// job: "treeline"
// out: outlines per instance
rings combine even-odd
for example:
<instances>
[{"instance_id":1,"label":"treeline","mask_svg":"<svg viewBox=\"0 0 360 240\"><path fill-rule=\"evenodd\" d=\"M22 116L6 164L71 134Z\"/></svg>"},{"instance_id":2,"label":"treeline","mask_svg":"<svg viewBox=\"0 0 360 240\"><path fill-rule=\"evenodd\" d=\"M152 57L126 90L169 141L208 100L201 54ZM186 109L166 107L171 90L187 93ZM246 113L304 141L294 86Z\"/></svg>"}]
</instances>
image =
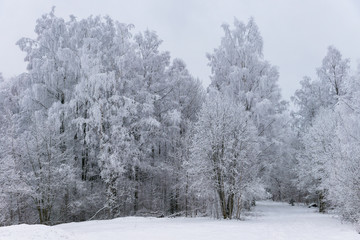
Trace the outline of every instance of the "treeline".
<instances>
[{"instance_id":1,"label":"treeline","mask_svg":"<svg viewBox=\"0 0 360 240\"><path fill-rule=\"evenodd\" d=\"M36 39L21 38L16 44L26 53L27 72L12 79L0 79L0 221L2 225L25 223L53 224L94 219L105 219L128 215L151 216L211 216L221 218L237 218L258 199L269 198L279 201L319 201L322 211L329 206L335 207L349 220L357 221L358 194L357 189L359 123L358 118L359 99L357 77L349 76L349 60L343 60L337 49L331 48L318 72L319 80L305 79L293 99L299 110L290 114L287 102L281 100L280 89L277 84L279 73L263 56L263 42L257 26L252 18L246 23L235 20L233 27L223 25L224 34L220 46L207 56L212 72L210 86L205 90L200 82L189 73L184 62L179 59L171 60L169 52L160 50L161 41L154 31L132 34L132 25L122 24L107 17L91 17L79 20L72 16L68 22L51 12L37 20L35 31L37 35Z\"/></svg>"}]
</instances>

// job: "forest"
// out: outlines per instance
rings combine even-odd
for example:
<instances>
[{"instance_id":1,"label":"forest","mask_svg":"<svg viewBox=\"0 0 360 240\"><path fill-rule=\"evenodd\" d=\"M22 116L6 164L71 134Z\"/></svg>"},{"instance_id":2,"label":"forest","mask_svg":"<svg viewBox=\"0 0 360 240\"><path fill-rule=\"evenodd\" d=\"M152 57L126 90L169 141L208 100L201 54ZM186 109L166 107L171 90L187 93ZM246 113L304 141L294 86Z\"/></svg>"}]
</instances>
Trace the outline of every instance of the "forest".
<instances>
[{"instance_id":1,"label":"forest","mask_svg":"<svg viewBox=\"0 0 360 240\"><path fill-rule=\"evenodd\" d=\"M92 16L82 20L70 15L69 21L56 16L54 10L38 18L35 28L36 39L20 38L16 44L26 55L27 68L21 75L8 79L0 78L0 226L24 223L52 225L62 223L130 216L172 216L197 217L206 216L224 219L238 219L261 199L309 204L316 203L320 212L336 212L343 220L358 223L360 219L360 70L350 69L350 62L333 46L329 46L315 78L305 77L291 99L292 103L282 100L279 84L279 69L266 60L263 54L263 39L254 18L244 22L235 19L233 24L222 24L223 34L220 45L206 56L211 73L211 83L207 88L189 72L183 60L171 57L169 52L161 50L162 41L155 31L133 32L134 25L120 23L108 17Z\"/></svg>"}]
</instances>

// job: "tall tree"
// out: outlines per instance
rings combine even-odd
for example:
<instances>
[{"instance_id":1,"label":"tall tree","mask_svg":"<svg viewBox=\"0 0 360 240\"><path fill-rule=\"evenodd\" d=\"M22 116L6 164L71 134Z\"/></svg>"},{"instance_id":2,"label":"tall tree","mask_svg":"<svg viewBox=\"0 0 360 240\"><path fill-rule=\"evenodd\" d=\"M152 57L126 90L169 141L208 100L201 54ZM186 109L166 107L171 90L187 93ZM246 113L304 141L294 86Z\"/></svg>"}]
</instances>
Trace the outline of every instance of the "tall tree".
<instances>
[{"instance_id":1,"label":"tall tree","mask_svg":"<svg viewBox=\"0 0 360 240\"><path fill-rule=\"evenodd\" d=\"M261 151L257 157L259 164L263 164L262 171L258 177L269 177L272 166L276 165L275 160L280 158L280 148L284 139L279 134L278 130L288 123L280 123L287 106L286 102L281 101L280 89L277 83L279 75L277 68L273 66L263 58L263 41L255 21L251 18L246 24L235 19L233 30L226 24L222 25L225 35L222 39L219 48L215 49L213 54L208 54L209 64L212 70L211 82L210 86L229 96L241 107L243 107L249 113L249 117L258 130L258 141L261 142ZM270 185L268 189L273 189ZM276 191L271 194L277 194Z\"/></svg>"}]
</instances>

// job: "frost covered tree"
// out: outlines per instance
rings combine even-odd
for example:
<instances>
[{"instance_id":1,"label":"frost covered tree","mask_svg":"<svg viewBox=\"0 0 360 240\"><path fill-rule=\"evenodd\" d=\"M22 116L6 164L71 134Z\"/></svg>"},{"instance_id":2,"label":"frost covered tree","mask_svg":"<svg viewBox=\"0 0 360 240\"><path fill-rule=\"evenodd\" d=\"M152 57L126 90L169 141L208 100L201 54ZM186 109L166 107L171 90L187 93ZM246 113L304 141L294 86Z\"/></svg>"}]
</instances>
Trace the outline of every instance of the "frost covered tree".
<instances>
[{"instance_id":1,"label":"frost covered tree","mask_svg":"<svg viewBox=\"0 0 360 240\"><path fill-rule=\"evenodd\" d=\"M358 82L359 76L357 72L356 75L348 79L345 83L345 94L341 96L333 111L325 117L332 120L336 124L331 130L334 137L327 139L326 143L333 148L327 150L328 158L325 165L325 171L328 177L322 182L327 191L325 196L327 203L334 207L335 209L344 220L350 221L358 225L360 220L359 209L360 209L359 200L359 178L358 174L359 168L359 159L358 155L359 149L359 134L360 128L358 119L360 114L359 103L359 86Z\"/></svg>"},{"instance_id":2,"label":"frost covered tree","mask_svg":"<svg viewBox=\"0 0 360 240\"><path fill-rule=\"evenodd\" d=\"M340 96L343 96L346 92L346 81L349 76L349 59L343 59L341 54L335 47L329 46L327 54L322 61L322 65L317 70L318 79L314 80L306 76L301 82L301 89L297 90L291 100L296 104L299 109L295 114L299 127L303 128L311 125L311 124L321 107L325 108L332 107L338 102Z\"/></svg>"},{"instance_id":3,"label":"frost covered tree","mask_svg":"<svg viewBox=\"0 0 360 240\"><path fill-rule=\"evenodd\" d=\"M21 38L18 42L20 49L27 53L25 59L28 63L28 77L31 84L24 94L21 106L23 112L20 120L24 122L19 123L23 129L19 132L22 149L27 149L29 158L37 159L37 165L31 164L32 171L34 175L40 177L43 172L44 166L48 166L48 173L44 178L50 178L53 182L47 184L57 184L55 176L61 176L57 169L63 164L67 170L68 177L65 178L68 183L61 186L68 189L63 191L48 186L43 188L49 189L45 193L43 192L36 199L35 203L38 209L40 222L49 224L68 217L69 216L63 216L61 211L69 207L69 189L71 188L76 185L70 172L74 163L73 148L73 132L69 111L69 103L72 97L73 89L78 80L78 74L79 64L76 50L72 44L71 35L68 30L68 24L62 19L54 16L54 8L50 13L42 16L37 22L35 30L37 37L36 39ZM54 193L61 194L64 201L61 203L62 207L58 207L56 214L56 219L52 218L51 214L55 213L53 205L50 200L58 200L62 198L55 198ZM38 186L43 182L35 181L30 181L38 191L44 191L42 187ZM47 199L48 203L42 203ZM42 157L47 154L47 158ZM26 156L24 152L22 157Z\"/></svg>"},{"instance_id":4,"label":"frost covered tree","mask_svg":"<svg viewBox=\"0 0 360 240\"><path fill-rule=\"evenodd\" d=\"M352 109L346 104L340 104L337 110L339 121L336 131L338 135L337 139L332 140L339 145L339 152L337 152L337 158L333 160L334 164L329 169L330 176L327 182L328 190L327 200L332 204L343 219L359 224L360 220L360 216L359 212L360 208L359 199L360 194L359 187L359 178L358 173L360 169L359 162L359 134L360 128L358 119L360 114L358 100L359 93L357 89L357 96L355 101L351 103Z\"/></svg>"},{"instance_id":5,"label":"frost covered tree","mask_svg":"<svg viewBox=\"0 0 360 240\"><path fill-rule=\"evenodd\" d=\"M340 110L342 106L346 106L346 100L353 90L348 87L350 82L349 71L349 59L342 59L341 53L333 47L329 47L328 52L322 62L322 66L317 69L318 80L311 81L308 77L302 81L302 88L296 91L293 101L297 105L299 110L294 115L297 121L296 127L300 137L301 138L297 152L298 166L298 179L299 188L304 191L304 197L309 201L317 201L319 206L319 211L324 213L327 204L331 203L331 198L328 193L333 190L334 169L341 169L338 164L342 161L346 164L343 160L342 146L345 144L341 142L341 134L345 129L340 130L344 124L342 119L343 114Z\"/></svg>"},{"instance_id":6,"label":"frost covered tree","mask_svg":"<svg viewBox=\"0 0 360 240\"><path fill-rule=\"evenodd\" d=\"M132 68L129 62L133 55L133 49L130 42L130 25L121 24L109 18L91 17L78 23L80 31L81 44L78 50L80 57L81 68L79 76L79 82L75 88L74 97L70 103L72 112L74 116L73 122L75 130L76 145L78 150L75 152L81 180L90 188L81 195L85 201L91 192L93 209L107 209L111 218L119 214L120 200L123 196L116 187L120 189L129 182L124 181L118 186L124 170L124 165L132 160L131 153L135 146L131 146L124 151L123 147L128 145L127 141L131 141L131 136L127 137L126 118L135 106L132 100L125 97L123 91L124 82L128 81L127 74ZM102 195L106 195L105 201ZM125 141L124 144L120 139Z\"/></svg>"},{"instance_id":7,"label":"frost covered tree","mask_svg":"<svg viewBox=\"0 0 360 240\"><path fill-rule=\"evenodd\" d=\"M318 198L319 208L320 213L325 211L325 199L328 188L325 184L329 177L329 171L331 167L334 167L333 162L339 156L335 156L339 153L338 145L336 145L337 134L334 130L336 127L336 115L332 114L332 110L321 110L318 114L312 126L303 137L302 140L306 153L304 154L299 162L301 170L299 172L300 186L308 191L310 195L307 197L314 199Z\"/></svg>"},{"instance_id":8,"label":"frost covered tree","mask_svg":"<svg viewBox=\"0 0 360 240\"><path fill-rule=\"evenodd\" d=\"M259 165L256 157L259 152L259 145L256 128L250 119L249 114L242 105L240 106L230 98L224 96L220 93L216 92L211 92L200 113L199 120L195 125L191 159L190 163L189 172L194 181L192 187L197 189L200 198L206 199L207 206L213 211L212 214L219 217L221 215L224 219L236 217L239 218L242 206L242 202L248 198L252 198L261 187L255 187L260 184L257 176L259 169Z\"/></svg>"},{"instance_id":9,"label":"frost covered tree","mask_svg":"<svg viewBox=\"0 0 360 240\"><path fill-rule=\"evenodd\" d=\"M200 111L204 98L204 92L200 81L192 77L188 71L184 62L179 59L174 59L167 72L167 77L170 81L167 90L162 98L161 104L163 132L168 136L166 140L168 152L167 154L169 169L167 178L171 180L169 200L170 200L170 212L174 214L188 209L188 194L187 192L188 184L186 176L186 168L183 164L189 160L189 152L190 144L189 139L191 132L190 130L198 118L198 112Z\"/></svg>"},{"instance_id":10,"label":"frost covered tree","mask_svg":"<svg viewBox=\"0 0 360 240\"><path fill-rule=\"evenodd\" d=\"M332 46L330 46L326 55L322 62L322 66L316 70L320 80L328 87L328 94L334 98L338 98L346 93L345 88L345 82L348 78L349 66L349 59L342 59L342 55L337 49Z\"/></svg>"},{"instance_id":11,"label":"frost covered tree","mask_svg":"<svg viewBox=\"0 0 360 240\"><path fill-rule=\"evenodd\" d=\"M22 91L20 77L11 80L11 81L3 79L1 75L0 84L0 111L1 115L0 120L0 162L1 166L0 177L0 185L2 186L0 192L0 207L1 215L0 222L4 224L22 223L29 220L25 210L28 203L25 196L28 189L26 185L21 181L21 177L17 172L21 169L17 166L18 150L18 145L16 141L16 115L19 111L19 99L21 91ZM22 83L24 87L26 84Z\"/></svg>"},{"instance_id":12,"label":"frost covered tree","mask_svg":"<svg viewBox=\"0 0 360 240\"><path fill-rule=\"evenodd\" d=\"M287 107L287 103L281 100L280 89L277 83L279 75L277 68L273 66L263 58L263 41L255 21L251 18L246 24L235 19L233 30L226 24L222 25L225 35L222 39L219 48L215 49L213 54L208 54L209 64L212 70L211 83L212 87L227 95L248 112L252 122L256 126L258 134L257 138L261 146L260 152L257 157L262 165L262 172L258 175L264 179L269 178L273 167L282 167L277 165L281 164L277 159L287 160L278 155L281 154L280 148L284 142L286 137L281 134L288 134L281 129L290 129L286 127L289 123L282 121ZM271 193L277 195L278 191ZM273 189L271 185L267 189ZM277 200L282 197L276 196Z\"/></svg>"}]
</instances>

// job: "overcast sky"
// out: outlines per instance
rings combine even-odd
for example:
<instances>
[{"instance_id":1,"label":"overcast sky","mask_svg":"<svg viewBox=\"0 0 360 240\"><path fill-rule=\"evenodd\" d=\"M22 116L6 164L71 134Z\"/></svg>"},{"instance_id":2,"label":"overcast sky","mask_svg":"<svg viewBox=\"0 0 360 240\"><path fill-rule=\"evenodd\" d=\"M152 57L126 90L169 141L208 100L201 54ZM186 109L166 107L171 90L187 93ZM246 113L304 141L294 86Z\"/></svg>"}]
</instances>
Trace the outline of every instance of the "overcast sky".
<instances>
[{"instance_id":1,"label":"overcast sky","mask_svg":"<svg viewBox=\"0 0 360 240\"><path fill-rule=\"evenodd\" d=\"M165 0L49 0L0 0L0 71L7 78L25 71L26 65L23 60L24 55L14 43L21 37L35 37L34 30L36 21L42 14L50 11L52 6L56 6L55 14L68 20L68 16L72 14L80 18L84 18L90 15L109 15L114 19L124 23L133 23L135 27L134 33L148 29L155 30L163 41L162 49L170 51L172 57L182 58L186 63L191 73L202 80L206 87L209 83L210 69L207 65L206 53L219 46L220 40L223 34L221 24L225 22L232 24L234 17L246 22L252 15L258 25L264 41L264 55L266 60L279 67L280 75L279 85L282 89L283 97L288 100L299 86L299 82L304 75L315 76L315 69L320 66L329 45L333 45L341 51L344 57L350 58L354 69L360 57L360 1L353 0L262 0L181 0L175 1Z\"/></svg>"}]
</instances>

